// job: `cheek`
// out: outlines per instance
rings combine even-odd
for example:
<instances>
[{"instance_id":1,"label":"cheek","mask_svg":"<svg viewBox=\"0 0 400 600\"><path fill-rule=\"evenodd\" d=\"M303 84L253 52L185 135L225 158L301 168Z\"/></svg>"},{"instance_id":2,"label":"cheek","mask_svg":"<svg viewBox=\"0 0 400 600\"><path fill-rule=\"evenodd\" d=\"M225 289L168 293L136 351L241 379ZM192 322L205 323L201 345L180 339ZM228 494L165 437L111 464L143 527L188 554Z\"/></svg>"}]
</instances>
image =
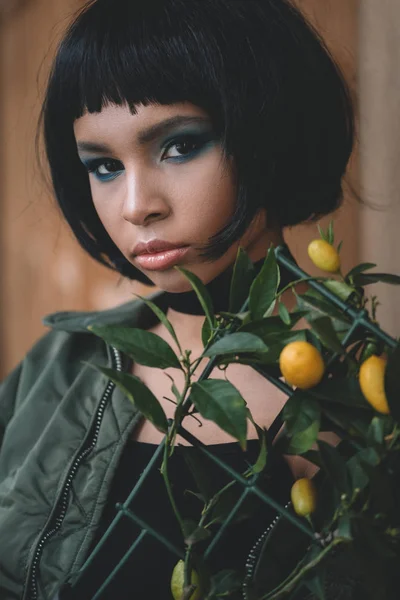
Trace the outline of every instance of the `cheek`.
<instances>
[{"instance_id":1,"label":"cheek","mask_svg":"<svg viewBox=\"0 0 400 600\"><path fill-rule=\"evenodd\" d=\"M117 226L116 219L117 211L112 209L113 203L109 193L106 196L100 191L90 182L93 206L99 218L110 237L115 241L114 236Z\"/></svg>"},{"instance_id":2,"label":"cheek","mask_svg":"<svg viewBox=\"0 0 400 600\"><path fill-rule=\"evenodd\" d=\"M220 168L218 171L209 173L208 176L197 173L197 177L193 178L186 189L185 199L182 203L180 209L181 218L184 218L187 223L190 230L198 232L201 237L209 237L221 229L231 217L235 209L236 203L236 186L231 174L227 172L221 172Z\"/></svg>"}]
</instances>

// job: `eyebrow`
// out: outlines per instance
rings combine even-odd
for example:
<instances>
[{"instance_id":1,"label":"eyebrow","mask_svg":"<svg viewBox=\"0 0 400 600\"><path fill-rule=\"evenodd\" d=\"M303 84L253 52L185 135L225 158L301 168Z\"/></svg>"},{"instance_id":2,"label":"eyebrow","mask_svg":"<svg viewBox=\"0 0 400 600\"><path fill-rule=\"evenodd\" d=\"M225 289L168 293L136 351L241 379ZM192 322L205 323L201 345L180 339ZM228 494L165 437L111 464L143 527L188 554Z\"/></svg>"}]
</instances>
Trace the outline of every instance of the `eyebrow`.
<instances>
[{"instance_id":1,"label":"eyebrow","mask_svg":"<svg viewBox=\"0 0 400 600\"><path fill-rule=\"evenodd\" d=\"M208 118L197 116L187 116L179 115L167 119L156 124L139 132L137 138L139 145L144 145L154 140L158 137L165 134L178 125L182 125L204 123L210 123ZM77 142L77 148L79 151L96 152L101 152L105 153L113 151L105 144L83 141Z\"/></svg>"}]
</instances>

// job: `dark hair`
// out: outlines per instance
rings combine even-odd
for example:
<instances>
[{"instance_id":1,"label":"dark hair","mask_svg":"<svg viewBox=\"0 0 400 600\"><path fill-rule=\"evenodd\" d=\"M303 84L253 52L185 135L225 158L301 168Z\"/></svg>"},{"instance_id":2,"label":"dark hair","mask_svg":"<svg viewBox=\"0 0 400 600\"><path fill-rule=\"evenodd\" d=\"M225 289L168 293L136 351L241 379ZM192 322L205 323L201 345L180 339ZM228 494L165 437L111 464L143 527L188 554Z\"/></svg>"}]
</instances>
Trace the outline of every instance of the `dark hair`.
<instances>
[{"instance_id":1,"label":"dark hair","mask_svg":"<svg viewBox=\"0 0 400 600\"><path fill-rule=\"evenodd\" d=\"M95 259L129 277L149 283L148 279L126 260L107 234L93 206L87 172L78 157L72 123L86 111L98 112L108 103L127 104L135 115L135 104L190 102L204 109L210 116L216 133L220 136L224 160L233 156L237 177L237 205L233 218L211 241L204 254L210 258L221 256L246 230L260 207L266 207L269 221L284 227L315 219L336 209L342 200L342 179L353 147L354 125L350 95L340 72L321 39L297 9L285 0L93 0L78 12L59 46L50 76L39 124L43 121L45 146L56 197L64 215L81 245Z\"/></svg>"}]
</instances>

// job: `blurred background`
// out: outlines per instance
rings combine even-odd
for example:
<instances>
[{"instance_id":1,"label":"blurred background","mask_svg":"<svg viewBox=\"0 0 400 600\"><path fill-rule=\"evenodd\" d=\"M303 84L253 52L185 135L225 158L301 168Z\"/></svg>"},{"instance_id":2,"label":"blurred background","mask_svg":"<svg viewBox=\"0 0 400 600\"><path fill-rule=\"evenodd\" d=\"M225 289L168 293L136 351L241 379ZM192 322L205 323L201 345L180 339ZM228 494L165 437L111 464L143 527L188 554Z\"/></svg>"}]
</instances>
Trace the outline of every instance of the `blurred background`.
<instances>
[{"instance_id":1,"label":"blurred background","mask_svg":"<svg viewBox=\"0 0 400 600\"><path fill-rule=\"evenodd\" d=\"M0 379L16 365L37 338L47 332L40 319L46 314L57 310L94 310L111 307L132 298L132 292L144 293L149 289L122 279L86 256L63 223L49 189L45 185L35 156L35 131L47 75L57 43L73 12L84 4L83 0L0 0L0 290ZM296 0L296 4L306 13L324 38L343 71L351 89L359 122L358 142L349 169L348 184L343 206L335 216L335 229L337 240L343 239L342 258L345 270L362 261L377 263L380 271L399 273L400 241L398 232L400 165L400 3L395 0ZM378 315L381 325L395 336L400 335L400 289L382 284L373 289L382 302ZM286 232L286 239L300 265L309 272L315 273L307 254L307 244L318 233L314 224L294 228ZM361 205L350 190L351 186L365 201Z\"/></svg>"}]
</instances>

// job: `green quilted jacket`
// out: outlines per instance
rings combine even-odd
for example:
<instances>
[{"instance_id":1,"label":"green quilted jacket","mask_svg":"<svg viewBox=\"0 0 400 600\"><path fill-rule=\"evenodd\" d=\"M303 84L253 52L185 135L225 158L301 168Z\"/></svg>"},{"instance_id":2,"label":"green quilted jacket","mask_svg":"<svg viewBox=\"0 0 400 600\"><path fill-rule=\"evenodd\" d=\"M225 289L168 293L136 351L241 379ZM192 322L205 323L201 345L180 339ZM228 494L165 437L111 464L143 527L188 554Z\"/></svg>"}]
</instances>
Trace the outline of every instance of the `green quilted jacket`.
<instances>
[{"instance_id":1,"label":"green quilted jacket","mask_svg":"<svg viewBox=\"0 0 400 600\"><path fill-rule=\"evenodd\" d=\"M87 363L122 369L126 369L129 363L119 353L87 330L89 324L120 324L149 328L156 318L142 301L133 301L111 310L94 313L63 312L48 316L43 321L52 330L38 341L24 359L0 386L0 600L52 600L61 584L69 580L82 565L91 543L107 498L113 475L126 441L142 417L119 389ZM158 292L151 297L161 306L163 302L163 292Z\"/></svg>"}]
</instances>

